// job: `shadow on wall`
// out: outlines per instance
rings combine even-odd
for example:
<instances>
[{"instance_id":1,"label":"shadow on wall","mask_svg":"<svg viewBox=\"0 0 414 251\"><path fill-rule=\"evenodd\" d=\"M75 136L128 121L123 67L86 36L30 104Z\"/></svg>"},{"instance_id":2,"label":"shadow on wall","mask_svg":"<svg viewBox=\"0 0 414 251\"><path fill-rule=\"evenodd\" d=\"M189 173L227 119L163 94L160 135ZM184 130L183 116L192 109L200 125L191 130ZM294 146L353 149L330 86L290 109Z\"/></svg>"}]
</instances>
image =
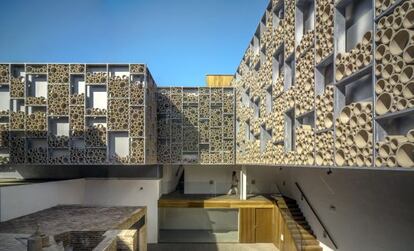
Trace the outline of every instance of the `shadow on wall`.
<instances>
[{"instance_id":1,"label":"shadow on wall","mask_svg":"<svg viewBox=\"0 0 414 251\"><path fill-rule=\"evenodd\" d=\"M226 194L229 190L232 184L232 175L233 171L236 171L237 177L240 183L240 168L220 167L208 167L210 168L203 167L189 166L185 168L185 194ZM271 194L278 193L279 191L275 182L278 170L277 168L255 167L249 167L247 170L247 194Z\"/></svg>"},{"instance_id":2,"label":"shadow on wall","mask_svg":"<svg viewBox=\"0 0 414 251\"><path fill-rule=\"evenodd\" d=\"M176 88L158 88L157 96L158 146L158 162L166 164L220 164L224 163L229 164L234 164L234 96L233 89L224 89L218 88L214 89L206 88Z\"/></svg>"},{"instance_id":3,"label":"shadow on wall","mask_svg":"<svg viewBox=\"0 0 414 251\"><path fill-rule=\"evenodd\" d=\"M340 250L367 251L411 250L410 238L414 230L414 202L412 192L414 185L414 173L410 172L392 171L383 170L375 172L368 170L345 170L336 169L328 174L328 169L282 168L278 170L275 181L283 194L296 200L305 216L315 233L319 241L333 249L333 245L328 238L324 236L322 227L310 209L309 205L302 198L301 194L296 186L295 181L299 184L323 223L337 244Z\"/></svg>"},{"instance_id":4,"label":"shadow on wall","mask_svg":"<svg viewBox=\"0 0 414 251\"><path fill-rule=\"evenodd\" d=\"M167 89L160 89L157 93L157 123L158 130L157 134L158 160L161 163L179 163L183 162L184 154L184 149L187 154L185 161L192 162L198 162L198 132L195 126L198 122L198 117L196 118L188 119L183 113L183 97L182 91L173 94L167 93ZM189 113L198 107L194 103L190 103L188 106Z\"/></svg>"}]
</instances>

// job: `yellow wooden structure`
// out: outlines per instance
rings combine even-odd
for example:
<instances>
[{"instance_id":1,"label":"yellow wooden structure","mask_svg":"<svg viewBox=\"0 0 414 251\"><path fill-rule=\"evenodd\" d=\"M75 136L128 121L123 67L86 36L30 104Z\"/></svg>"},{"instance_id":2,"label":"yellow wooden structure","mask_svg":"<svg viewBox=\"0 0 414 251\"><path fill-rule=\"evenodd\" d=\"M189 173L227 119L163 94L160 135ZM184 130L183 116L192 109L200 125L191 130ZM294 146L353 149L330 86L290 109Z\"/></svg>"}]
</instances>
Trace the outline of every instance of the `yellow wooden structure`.
<instances>
[{"instance_id":1,"label":"yellow wooden structure","mask_svg":"<svg viewBox=\"0 0 414 251\"><path fill-rule=\"evenodd\" d=\"M231 83L234 77L233 75L206 75L206 83L208 87L230 87L231 85Z\"/></svg>"}]
</instances>

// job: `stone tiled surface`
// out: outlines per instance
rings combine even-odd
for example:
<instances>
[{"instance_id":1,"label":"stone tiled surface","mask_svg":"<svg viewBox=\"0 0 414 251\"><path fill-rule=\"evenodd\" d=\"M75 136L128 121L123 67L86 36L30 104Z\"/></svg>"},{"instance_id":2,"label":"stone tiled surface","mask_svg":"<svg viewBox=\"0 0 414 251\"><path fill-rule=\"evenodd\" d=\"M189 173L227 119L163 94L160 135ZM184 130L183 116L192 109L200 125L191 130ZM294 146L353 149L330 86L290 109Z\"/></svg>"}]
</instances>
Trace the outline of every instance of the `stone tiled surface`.
<instances>
[{"instance_id":1,"label":"stone tiled surface","mask_svg":"<svg viewBox=\"0 0 414 251\"><path fill-rule=\"evenodd\" d=\"M57 206L28 215L0 223L0 233L9 233L30 234L34 233L38 224L41 233L48 235L55 235L61 233L72 231L105 231L110 229L114 229L126 222L132 217L137 214L140 214L146 208L134 207L112 207L69 205L65 205L63 206Z\"/></svg>"}]
</instances>

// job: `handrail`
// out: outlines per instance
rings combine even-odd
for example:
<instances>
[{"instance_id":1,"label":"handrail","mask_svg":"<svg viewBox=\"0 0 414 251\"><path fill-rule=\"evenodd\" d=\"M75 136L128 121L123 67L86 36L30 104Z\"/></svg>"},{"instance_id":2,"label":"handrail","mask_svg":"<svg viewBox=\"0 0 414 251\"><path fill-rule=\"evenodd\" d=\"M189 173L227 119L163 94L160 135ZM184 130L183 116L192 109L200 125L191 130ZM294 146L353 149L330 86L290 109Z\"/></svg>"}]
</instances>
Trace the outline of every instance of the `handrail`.
<instances>
[{"instance_id":1,"label":"handrail","mask_svg":"<svg viewBox=\"0 0 414 251\"><path fill-rule=\"evenodd\" d=\"M297 187L301 194L302 199L305 199L306 202L317 219L324 230L324 234L326 234L331 241L335 248L336 249L338 249L338 247L332 236L330 234L315 210L309 201L307 197L304 193L302 189L298 183L296 181L295 183L296 187Z\"/></svg>"}]
</instances>

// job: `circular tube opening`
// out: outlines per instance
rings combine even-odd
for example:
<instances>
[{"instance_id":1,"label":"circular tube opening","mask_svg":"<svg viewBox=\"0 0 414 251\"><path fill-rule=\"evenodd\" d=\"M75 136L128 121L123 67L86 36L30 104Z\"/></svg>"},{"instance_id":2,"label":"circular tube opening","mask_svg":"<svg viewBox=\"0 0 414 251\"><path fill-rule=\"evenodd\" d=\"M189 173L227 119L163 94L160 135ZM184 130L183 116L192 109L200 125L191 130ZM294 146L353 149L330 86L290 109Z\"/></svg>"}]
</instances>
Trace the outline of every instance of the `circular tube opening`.
<instances>
[{"instance_id":1,"label":"circular tube opening","mask_svg":"<svg viewBox=\"0 0 414 251\"><path fill-rule=\"evenodd\" d=\"M390 167L396 167L397 165L397 163L395 157L391 156L387 158L387 166Z\"/></svg>"},{"instance_id":2,"label":"circular tube opening","mask_svg":"<svg viewBox=\"0 0 414 251\"><path fill-rule=\"evenodd\" d=\"M365 163L364 156L360 154L359 153L356 157L356 163L358 167L360 167L364 166Z\"/></svg>"},{"instance_id":3,"label":"circular tube opening","mask_svg":"<svg viewBox=\"0 0 414 251\"><path fill-rule=\"evenodd\" d=\"M411 32L408 31L404 29L402 30L400 30L396 33L393 36L389 42L390 46L390 52L394 55L401 55L410 41L411 36Z\"/></svg>"},{"instance_id":4,"label":"circular tube opening","mask_svg":"<svg viewBox=\"0 0 414 251\"><path fill-rule=\"evenodd\" d=\"M381 74L383 78L387 80L388 79L389 79L394 72L394 68L393 64L387 64L382 70L382 74Z\"/></svg>"},{"instance_id":5,"label":"circular tube opening","mask_svg":"<svg viewBox=\"0 0 414 251\"><path fill-rule=\"evenodd\" d=\"M378 94L378 95L384 92L386 84L386 81L384 79L380 79L376 82L375 89L376 94Z\"/></svg>"},{"instance_id":6,"label":"circular tube opening","mask_svg":"<svg viewBox=\"0 0 414 251\"><path fill-rule=\"evenodd\" d=\"M403 20L403 24L404 28L411 29L414 27L414 10L409 10L405 15Z\"/></svg>"},{"instance_id":7,"label":"circular tube opening","mask_svg":"<svg viewBox=\"0 0 414 251\"><path fill-rule=\"evenodd\" d=\"M361 149L367 146L370 139L369 140L370 135L367 131L363 130L361 130L355 135L354 139L356 146Z\"/></svg>"},{"instance_id":8,"label":"circular tube opening","mask_svg":"<svg viewBox=\"0 0 414 251\"><path fill-rule=\"evenodd\" d=\"M396 153L396 158L399 165L403 167L413 167L414 163L414 144L410 143L403 143L398 149Z\"/></svg>"},{"instance_id":9,"label":"circular tube opening","mask_svg":"<svg viewBox=\"0 0 414 251\"><path fill-rule=\"evenodd\" d=\"M405 84L412 80L414 76L414 67L412 65L408 65L404 67L401 72L400 79L401 83Z\"/></svg>"},{"instance_id":10,"label":"circular tube opening","mask_svg":"<svg viewBox=\"0 0 414 251\"><path fill-rule=\"evenodd\" d=\"M407 134L407 138L409 142L414 142L414 129L411 129Z\"/></svg>"},{"instance_id":11,"label":"circular tube opening","mask_svg":"<svg viewBox=\"0 0 414 251\"><path fill-rule=\"evenodd\" d=\"M403 56L404 61L406 64L410 64L414 62L414 45L412 45L408 46L404 51Z\"/></svg>"},{"instance_id":12,"label":"circular tube opening","mask_svg":"<svg viewBox=\"0 0 414 251\"><path fill-rule=\"evenodd\" d=\"M362 44L365 45L369 45L371 41L372 37L372 33L373 32L369 31L365 33L362 39Z\"/></svg>"},{"instance_id":13,"label":"circular tube opening","mask_svg":"<svg viewBox=\"0 0 414 251\"><path fill-rule=\"evenodd\" d=\"M344 166L346 163L345 155L342 149L340 149L336 151L335 157L335 161L338 166Z\"/></svg>"},{"instance_id":14,"label":"circular tube opening","mask_svg":"<svg viewBox=\"0 0 414 251\"><path fill-rule=\"evenodd\" d=\"M406 99L402 98L398 100L397 105L397 109L400 110L404 110L406 109L408 105L408 101Z\"/></svg>"},{"instance_id":15,"label":"circular tube opening","mask_svg":"<svg viewBox=\"0 0 414 251\"><path fill-rule=\"evenodd\" d=\"M387 28L389 29L386 29L383 33L381 40L382 44L387 45L389 44L393 36L394 30L393 32L392 28Z\"/></svg>"},{"instance_id":16,"label":"circular tube opening","mask_svg":"<svg viewBox=\"0 0 414 251\"><path fill-rule=\"evenodd\" d=\"M375 109L377 114L380 115L386 114L391 108L392 102L393 99L391 94L387 93L382 93L384 94L379 95L376 102L376 106Z\"/></svg>"},{"instance_id":17,"label":"circular tube opening","mask_svg":"<svg viewBox=\"0 0 414 251\"><path fill-rule=\"evenodd\" d=\"M387 158L389 155L391 151L391 149L389 145L387 144L381 144L381 146L379 148L378 152L379 156L383 158Z\"/></svg>"},{"instance_id":18,"label":"circular tube opening","mask_svg":"<svg viewBox=\"0 0 414 251\"><path fill-rule=\"evenodd\" d=\"M340 122L345 124L349 122L351 114L351 108L349 106L345 106L342 110L339 117L340 121Z\"/></svg>"},{"instance_id":19,"label":"circular tube opening","mask_svg":"<svg viewBox=\"0 0 414 251\"><path fill-rule=\"evenodd\" d=\"M333 115L332 113L328 113L328 115L327 113L324 119L324 124L325 128L331 128L333 125Z\"/></svg>"},{"instance_id":20,"label":"circular tube opening","mask_svg":"<svg viewBox=\"0 0 414 251\"><path fill-rule=\"evenodd\" d=\"M383 44L382 44L377 47L376 48L375 59L379 61L380 59L381 61L384 55L387 51L387 47Z\"/></svg>"}]
</instances>

